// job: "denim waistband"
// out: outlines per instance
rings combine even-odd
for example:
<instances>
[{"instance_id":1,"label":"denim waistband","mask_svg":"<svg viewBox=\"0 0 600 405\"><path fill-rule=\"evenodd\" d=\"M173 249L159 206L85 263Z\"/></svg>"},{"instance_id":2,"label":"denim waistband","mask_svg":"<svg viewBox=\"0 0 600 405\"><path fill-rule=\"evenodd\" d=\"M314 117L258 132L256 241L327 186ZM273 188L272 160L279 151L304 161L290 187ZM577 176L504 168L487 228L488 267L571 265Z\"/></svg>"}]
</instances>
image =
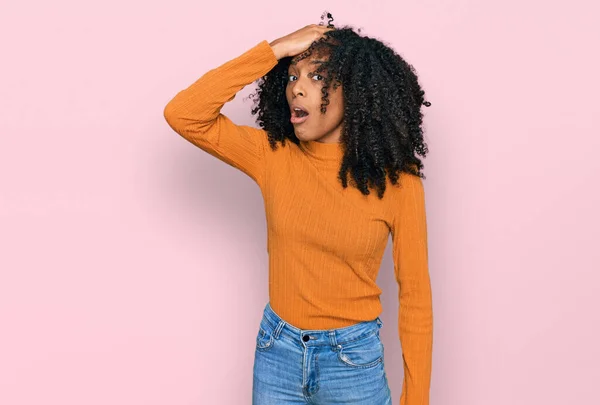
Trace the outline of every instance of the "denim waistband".
<instances>
[{"instance_id":1,"label":"denim waistband","mask_svg":"<svg viewBox=\"0 0 600 405\"><path fill-rule=\"evenodd\" d=\"M383 323L379 317L373 320L360 322L356 324L339 328L314 330L297 328L283 320L272 308L269 302L265 306L263 313L263 321L268 323L275 338L284 336L293 340L297 340L308 346L313 346L328 345L335 346L363 338L378 331L382 327Z\"/></svg>"}]
</instances>

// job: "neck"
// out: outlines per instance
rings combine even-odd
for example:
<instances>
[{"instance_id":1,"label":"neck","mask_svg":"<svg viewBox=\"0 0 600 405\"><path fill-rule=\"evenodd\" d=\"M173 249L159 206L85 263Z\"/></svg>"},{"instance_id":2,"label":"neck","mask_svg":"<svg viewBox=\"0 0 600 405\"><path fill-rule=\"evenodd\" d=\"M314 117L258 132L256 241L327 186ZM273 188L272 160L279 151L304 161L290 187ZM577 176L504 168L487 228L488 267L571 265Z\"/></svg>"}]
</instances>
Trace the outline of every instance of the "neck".
<instances>
[{"instance_id":1,"label":"neck","mask_svg":"<svg viewBox=\"0 0 600 405\"><path fill-rule=\"evenodd\" d=\"M328 143L316 141L302 141L301 139L300 144L307 155L324 162L336 163L340 163L344 153L343 146L341 142L332 142Z\"/></svg>"}]
</instances>

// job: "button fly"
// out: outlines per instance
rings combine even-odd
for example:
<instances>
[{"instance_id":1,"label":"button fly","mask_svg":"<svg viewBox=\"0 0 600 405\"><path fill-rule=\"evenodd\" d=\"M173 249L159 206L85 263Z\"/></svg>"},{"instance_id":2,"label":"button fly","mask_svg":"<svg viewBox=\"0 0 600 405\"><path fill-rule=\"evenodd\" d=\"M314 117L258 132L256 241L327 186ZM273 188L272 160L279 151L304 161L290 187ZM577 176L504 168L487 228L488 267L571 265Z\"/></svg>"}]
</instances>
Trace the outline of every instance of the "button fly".
<instances>
[{"instance_id":1,"label":"button fly","mask_svg":"<svg viewBox=\"0 0 600 405\"><path fill-rule=\"evenodd\" d=\"M310 337L309 335L304 335L302 339L303 339L304 343L305 342L309 341Z\"/></svg>"}]
</instances>

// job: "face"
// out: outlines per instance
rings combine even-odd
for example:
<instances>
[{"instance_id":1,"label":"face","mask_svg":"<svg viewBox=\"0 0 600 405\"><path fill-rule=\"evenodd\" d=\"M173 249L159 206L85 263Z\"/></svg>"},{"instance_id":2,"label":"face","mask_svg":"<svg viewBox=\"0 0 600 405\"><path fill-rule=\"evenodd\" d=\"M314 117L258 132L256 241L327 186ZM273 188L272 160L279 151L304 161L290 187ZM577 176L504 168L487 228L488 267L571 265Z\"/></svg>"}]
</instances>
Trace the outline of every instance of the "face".
<instances>
[{"instance_id":1,"label":"face","mask_svg":"<svg viewBox=\"0 0 600 405\"><path fill-rule=\"evenodd\" d=\"M339 142L344 118L344 106L343 93L341 83L335 90L332 83L328 90L329 103L326 107L326 114L321 113L323 76L312 72L319 66L318 61L323 59L311 56L296 63L291 63L288 69L288 80L286 88L286 98L292 114L292 123L296 137L304 141L316 141L328 143ZM309 114L303 118L298 116L293 109L294 105L298 105Z\"/></svg>"}]
</instances>

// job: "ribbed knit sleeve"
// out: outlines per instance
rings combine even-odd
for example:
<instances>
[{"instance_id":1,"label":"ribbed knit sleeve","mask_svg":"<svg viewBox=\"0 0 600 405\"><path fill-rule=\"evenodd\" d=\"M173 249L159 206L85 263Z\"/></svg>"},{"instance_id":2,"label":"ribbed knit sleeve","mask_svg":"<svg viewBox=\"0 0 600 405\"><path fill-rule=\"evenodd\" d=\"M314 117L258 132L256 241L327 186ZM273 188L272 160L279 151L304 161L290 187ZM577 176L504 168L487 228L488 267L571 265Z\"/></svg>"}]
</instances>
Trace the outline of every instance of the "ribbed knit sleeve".
<instances>
[{"instance_id":1,"label":"ribbed knit sleeve","mask_svg":"<svg viewBox=\"0 0 600 405\"><path fill-rule=\"evenodd\" d=\"M164 109L164 116L170 127L184 138L215 157L241 170L255 180L261 187L264 181L267 149L269 146L266 132L260 129L243 125L237 125L220 112L224 104L234 99L237 92L266 74L276 65L278 61L269 43L265 39L239 56L207 72L190 86L178 92Z\"/></svg>"},{"instance_id":2,"label":"ribbed knit sleeve","mask_svg":"<svg viewBox=\"0 0 600 405\"><path fill-rule=\"evenodd\" d=\"M428 265L428 255L425 198L422 178L403 172L401 176L400 198L393 205L394 217L391 231L393 242L393 256L395 276L399 286L399 304L398 327L403 356L404 377L399 405L428 405L432 363L433 326L432 297Z\"/></svg>"}]
</instances>

